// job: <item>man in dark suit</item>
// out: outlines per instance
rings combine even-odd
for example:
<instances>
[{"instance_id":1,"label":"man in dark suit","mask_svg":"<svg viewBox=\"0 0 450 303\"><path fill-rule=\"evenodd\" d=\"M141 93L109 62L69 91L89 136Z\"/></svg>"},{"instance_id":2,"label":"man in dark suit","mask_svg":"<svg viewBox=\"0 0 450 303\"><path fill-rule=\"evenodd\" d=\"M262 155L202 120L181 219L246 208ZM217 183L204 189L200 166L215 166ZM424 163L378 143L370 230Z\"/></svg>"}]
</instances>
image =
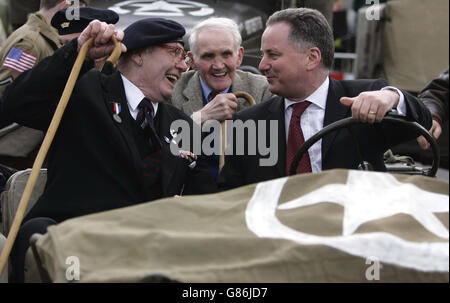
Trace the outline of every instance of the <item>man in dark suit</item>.
<instances>
[{"instance_id":1,"label":"man in dark suit","mask_svg":"<svg viewBox=\"0 0 450 303\"><path fill-rule=\"evenodd\" d=\"M170 152L174 149L169 144L177 129L171 130L172 121L184 120L192 127L192 120L179 110L167 104L170 99L175 82L187 68L184 58L184 49L181 40L186 30L177 22L160 18L150 18L135 22L126 29L123 43L128 50L120 58L117 71L106 75L93 68L93 60L104 56L112 51L110 38L114 33L120 42L123 35L121 31L115 32L114 26L96 20L91 22L79 37L60 49L53 55L17 79L4 94L4 111L19 123L43 130L47 128L79 50L89 37L94 37L94 46L89 52L48 155L48 180L43 194L25 218L26 222L22 227L16 243L16 274L20 276L23 265L23 257L28 246L27 241L33 232L44 233L48 224L77 216L133 205L138 203L176 195L208 193L215 191L215 185L206 166L187 151ZM36 217L46 217L52 219L38 222Z\"/></svg>"},{"instance_id":2,"label":"man in dark suit","mask_svg":"<svg viewBox=\"0 0 450 303\"><path fill-rule=\"evenodd\" d=\"M300 8L284 10L274 13L267 22L261 45L263 57L259 67L268 79L271 92L278 96L235 114L235 120L250 121L257 121L255 137L257 146L271 143L269 155L258 151L252 153L250 144L246 143L244 147L234 146L233 155L227 155L219 180L219 185L225 189L286 176L295 154L304 141L331 123L350 116L364 123L354 127L354 132L359 141L362 156L373 165L374 169L380 171L386 170L382 159L384 151L402 140L407 140L409 135L397 127L383 123L379 123L388 111L393 110L407 118L418 122L428 129L432 123L430 113L418 99L402 91L388 86L384 80L371 80L337 81L327 76L332 66L334 51L332 32L326 20L320 12L312 9ZM341 130L325 137L312 146L300 162L296 173L317 172L326 169L338 168L355 169L359 166L351 137L347 130ZM251 142L250 137L244 136L244 142ZM236 154L237 149L243 150L240 156ZM266 128L262 130L260 125L265 124ZM270 128L272 134L264 130Z\"/></svg>"}]
</instances>

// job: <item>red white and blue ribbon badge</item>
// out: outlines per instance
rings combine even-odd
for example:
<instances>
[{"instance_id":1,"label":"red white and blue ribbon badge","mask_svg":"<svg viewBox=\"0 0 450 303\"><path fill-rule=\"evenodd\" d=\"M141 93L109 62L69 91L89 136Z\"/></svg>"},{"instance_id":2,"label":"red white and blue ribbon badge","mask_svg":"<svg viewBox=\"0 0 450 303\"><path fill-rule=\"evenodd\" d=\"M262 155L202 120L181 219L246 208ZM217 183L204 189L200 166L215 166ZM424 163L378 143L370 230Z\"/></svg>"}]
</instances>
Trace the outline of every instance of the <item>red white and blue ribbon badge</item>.
<instances>
[{"instance_id":1,"label":"red white and blue ribbon badge","mask_svg":"<svg viewBox=\"0 0 450 303\"><path fill-rule=\"evenodd\" d=\"M116 114L118 115L121 111L121 104L119 103L113 102L113 109L115 113Z\"/></svg>"}]
</instances>

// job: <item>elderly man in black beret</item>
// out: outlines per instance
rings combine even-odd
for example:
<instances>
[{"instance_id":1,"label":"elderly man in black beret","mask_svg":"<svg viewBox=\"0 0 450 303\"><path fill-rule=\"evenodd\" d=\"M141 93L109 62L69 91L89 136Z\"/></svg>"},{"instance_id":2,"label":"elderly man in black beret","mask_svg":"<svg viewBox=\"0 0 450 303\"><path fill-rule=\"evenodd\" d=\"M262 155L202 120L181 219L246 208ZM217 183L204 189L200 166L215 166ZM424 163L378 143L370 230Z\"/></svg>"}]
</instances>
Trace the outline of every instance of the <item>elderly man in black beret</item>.
<instances>
[{"instance_id":1,"label":"elderly man in black beret","mask_svg":"<svg viewBox=\"0 0 450 303\"><path fill-rule=\"evenodd\" d=\"M214 192L216 188L206 165L192 153L180 150L175 154L171 153L170 142L175 135L170 125L174 120L182 120L192 127L192 120L182 112L166 103L171 97L174 83L187 68L184 58L184 49L180 42L186 30L174 21L158 18L141 20L127 27L123 43L128 50L121 57L118 71L106 75L93 68L92 60L105 56L113 50L109 38L114 34L120 42L124 32L116 31L114 26L95 20L75 39L23 75L6 90L4 96L4 109L16 122L35 128L46 130L79 50L89 37L94 37L94 46L89 52L51 147L48 154L48 178L44 193L26 216L14 248L14 271L20 280L29 237L35 232L45 233L47 225L74 217L182 194L197 194Z\"/></svg>"}]
</instances>

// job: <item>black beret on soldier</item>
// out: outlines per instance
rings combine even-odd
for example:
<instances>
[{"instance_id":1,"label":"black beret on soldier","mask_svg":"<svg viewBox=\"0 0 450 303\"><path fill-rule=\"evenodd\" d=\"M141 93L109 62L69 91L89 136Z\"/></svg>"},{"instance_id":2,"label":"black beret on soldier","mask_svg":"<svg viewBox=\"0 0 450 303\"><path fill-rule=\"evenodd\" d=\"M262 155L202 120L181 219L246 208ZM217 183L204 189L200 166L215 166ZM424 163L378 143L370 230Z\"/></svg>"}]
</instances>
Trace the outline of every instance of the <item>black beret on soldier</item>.
<instances>
[{"instance_id":1,"label":"black beret on soldier","mask_svg":"<svg viewBox=\"0 0 450 303\"><path fill-rule=\"evenodd\" d=\"M67 8L58 11L53 17L51 21L51 25L59 31L59 35L64 35L76 33L81 33L89 24L93 20L98 20L109 24L113 24L117 23L119 19L119 15L115 12L111 10L105 9L101 9L89 7L79 7L79 17L72 14L77 11L68 12L68 16L66 16L66 12Z\"/></svg>"},{"instance_id":2,"label":"black beret on soldier","mask_svg":"<svg viewBox=\"0 0 450 303\"><path fill-rule=\"evenodd\" d=\"M122 42L127 48L127 52L151 46L171 42L178 42L184 44L182 38L186 32L183 26L179 23L175 21L162 18L146 18L135 22L128 26L124 31L124 37Z\"/></svg>"}]
</instances>

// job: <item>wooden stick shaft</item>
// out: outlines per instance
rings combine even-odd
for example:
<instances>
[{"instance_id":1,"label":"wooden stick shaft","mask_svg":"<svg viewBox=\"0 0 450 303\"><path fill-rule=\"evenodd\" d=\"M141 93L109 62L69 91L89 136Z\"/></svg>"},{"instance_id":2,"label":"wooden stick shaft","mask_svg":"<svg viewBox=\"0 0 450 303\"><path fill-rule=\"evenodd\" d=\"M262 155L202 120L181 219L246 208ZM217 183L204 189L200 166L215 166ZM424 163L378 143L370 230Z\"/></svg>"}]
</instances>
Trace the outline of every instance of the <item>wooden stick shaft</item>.
<instances>
[{"instance_id":1,"label":"wooden stick shaft","mask_svg":"<svg viewBox=\"0 0 450 303\"><path fill-rule=\"evenodd\" d=\"M68 79L67 83L52 119L36 158L33 165L31 173L26 185L8 235L3 249L0 256L0 276L3 271L18 233L32 193L41 169L43 163L57 130L64 112L73 90L76 81L86 56L87 52L93 43L93 39L91 38L84 44L80 50Z\"/></svg>"},{"instance_id":2,"label":"wooden stick shaft","mask_svg":"<svg viewBox=\"0 0 450 303\"><path fill-rule=\"evenodd\" d=\"M221 153L219 156L219 173L225 164L224 157L226 146L226 140L227 136L226 129L226 121L222 121L221 124Z\"/></svg>"},{"instance_id":3,"label":"wooden stick shaft","mask_svg":"<svg viewBox=\"0 0 450 303\"><path fill-rule=\"evenodd\" d=\"M121 46L120 44L115 37L116 36L113 36L111 37L115 47L114 48L113 52L111 54L107 59L106 61L110 61L114 66L116 62L119 58L121 54Z\"/></svg>"},{"instance_id":4,"label":"wooden stick shaft","mask_svg":"<svg viewBox=\"0 0 450 303\"><path fill-rule=\"evenodd\" d=\"M225 163L224 158L226 147L227 134L226 131L226 121L222 121L221 124L221 153L219 156L219 173L223 167ZM252 106L256 104L256 103L253 97L249 94L245 92L234 92L233 94L238 98L242 98L246 99L248 103Z\"/></svg>"}]
</instances>

